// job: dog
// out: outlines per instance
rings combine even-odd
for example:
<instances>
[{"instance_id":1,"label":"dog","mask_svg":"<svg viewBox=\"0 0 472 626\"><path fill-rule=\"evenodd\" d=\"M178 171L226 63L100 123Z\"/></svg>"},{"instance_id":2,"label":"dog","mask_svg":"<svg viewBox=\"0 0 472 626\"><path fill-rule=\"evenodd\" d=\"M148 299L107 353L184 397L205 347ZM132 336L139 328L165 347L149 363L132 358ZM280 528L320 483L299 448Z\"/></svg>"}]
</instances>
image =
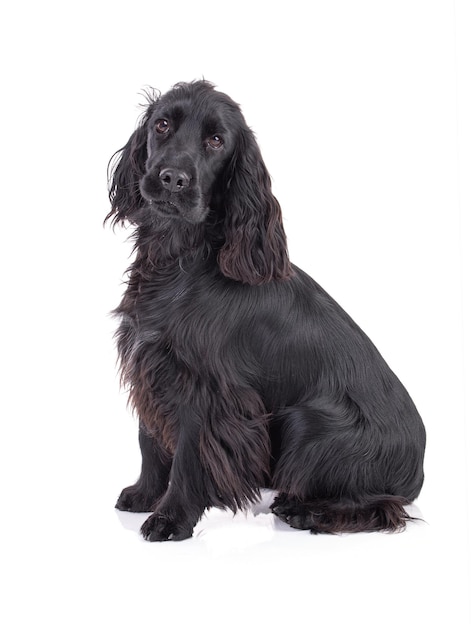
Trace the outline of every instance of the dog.
<instances>
[{"instance_id":1,"label":"dog","mask_svg":"<svg viewBox=\"0 0 472 626\"><path fill-rule=\"evenodd\" d=\"M404 507L417 498L422 486L426 430L411 398L367 336L344 311L312 278L290 262L280 207L271 190L270 178L253 134L236 103L205 80L179 84L163 95L150 93L144 116L124 147L112 157L109 175L111 209L106 218L114 224L130 223L134 228L135 250L123 299L114 313L119 319L117 342L122 383L128 388L130 402L138 417L142 467L138 482L123 490L115 506L120 510L151 513L140 531L150 542L188 539L205 510L215 506L236 512L257 501L262 487L278 492L270 510L292 527L318 533L334 533L403 530L410 517Z\"/></svg>"}]
</instances>

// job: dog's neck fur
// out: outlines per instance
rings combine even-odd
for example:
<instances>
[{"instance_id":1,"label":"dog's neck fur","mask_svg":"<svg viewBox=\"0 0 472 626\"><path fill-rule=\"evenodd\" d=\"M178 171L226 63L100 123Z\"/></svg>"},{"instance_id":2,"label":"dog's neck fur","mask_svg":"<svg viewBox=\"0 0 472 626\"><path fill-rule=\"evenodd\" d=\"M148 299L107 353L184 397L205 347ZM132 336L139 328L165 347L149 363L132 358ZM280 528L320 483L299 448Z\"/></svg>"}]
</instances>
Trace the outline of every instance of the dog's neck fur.
<instances>
[{"instance_id":1,"label":"dog's neck fur","mask_svg":"<svg viewBox=\"0 0 472 626\"><path fill-rule=\"evenodd\" d=\"M205 224L195 224L187 223L177 219L168 219L159 224L141 224L134 233L135 243L135 249L139 257L146 260L157 269L174 261L198 257L208 251L209 246L206 240L206 233Z\"/></svg>"}]
</instances>

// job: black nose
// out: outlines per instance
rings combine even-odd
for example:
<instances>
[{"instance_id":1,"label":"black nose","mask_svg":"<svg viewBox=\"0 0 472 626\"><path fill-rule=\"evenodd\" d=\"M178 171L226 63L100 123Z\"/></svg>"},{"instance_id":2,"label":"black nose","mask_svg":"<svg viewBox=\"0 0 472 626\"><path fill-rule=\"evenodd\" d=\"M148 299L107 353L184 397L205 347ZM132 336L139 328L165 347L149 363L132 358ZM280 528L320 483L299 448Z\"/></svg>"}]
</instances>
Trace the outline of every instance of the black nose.
<instances>
[{"instance_id":1,"label":"black nose","mask_svg":"<svg viewBox=\"0 0 472 626\"><path fill-rule=\"evenodd\" d=\"M159 176L161 183L164 188L168 190L172 193L176 193L181 191L189 186L191 178L186 172L178 170L177 169L168 167L161 170Z\"/></svg>"}]
</instances>

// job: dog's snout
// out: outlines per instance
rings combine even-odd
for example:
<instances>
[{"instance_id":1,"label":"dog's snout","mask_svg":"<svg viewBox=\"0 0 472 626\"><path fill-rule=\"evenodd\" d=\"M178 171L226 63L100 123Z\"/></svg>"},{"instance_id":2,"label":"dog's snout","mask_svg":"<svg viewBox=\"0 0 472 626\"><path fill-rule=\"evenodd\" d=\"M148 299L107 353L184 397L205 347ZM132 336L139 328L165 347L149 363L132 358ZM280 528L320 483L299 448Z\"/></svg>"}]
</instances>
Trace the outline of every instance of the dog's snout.
<instances>
[{"instance_id":1,"label":"dog's snout","mask_svg":"<svg viewBox=\"0 0 472 626\"><path fill-rule=\"evenodd\" d=\"M188 187L189 187L191 179L190 175L184 171L174 168L168 167L161 170L159 174L159 178L163 187L172 193L177 193Z\"/></svg>"}]
</instances>

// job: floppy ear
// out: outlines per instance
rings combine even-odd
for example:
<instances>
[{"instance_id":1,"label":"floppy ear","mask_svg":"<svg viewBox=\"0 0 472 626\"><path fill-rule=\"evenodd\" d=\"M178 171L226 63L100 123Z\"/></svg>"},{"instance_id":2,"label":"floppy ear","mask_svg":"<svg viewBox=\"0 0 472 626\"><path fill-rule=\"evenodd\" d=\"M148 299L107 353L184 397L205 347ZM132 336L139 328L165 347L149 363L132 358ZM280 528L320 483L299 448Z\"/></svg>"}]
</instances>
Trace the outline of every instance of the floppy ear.
<instances>
[{"instance_id":1,"label":"floppy ear","mask_svg":"<svg viewBox=\"0 0 472 626\"><path fill-rule=\"evenodd\" d=\"M288 278L292 273L287 251L286 237L283 226L280 205L272 193L270 177L253 134L247 127L240 135L239 142L229 166L230 175L224 200L225 206L224 243L218 254L218 260L221 272L227 277L247 284L256 285L266 283L272 280Z\"/></svg>"},{"instance_id":2,"label":"floppy ear","mask_svg":"<svg viewBox=\"0 0 472 626\"><path fill-rule=\"evenodd\" d=\"M147 122L150 116L149 106L138 127L131 136L126 145L112 156L109 165L109 196L111 204L111 209L104 221L112 218L113 224L122 223L127 219L133 220L133 216L145 203L139 188L139 182L145 172L145 164L147 157Z\"/></svg>"}]
</instances>

